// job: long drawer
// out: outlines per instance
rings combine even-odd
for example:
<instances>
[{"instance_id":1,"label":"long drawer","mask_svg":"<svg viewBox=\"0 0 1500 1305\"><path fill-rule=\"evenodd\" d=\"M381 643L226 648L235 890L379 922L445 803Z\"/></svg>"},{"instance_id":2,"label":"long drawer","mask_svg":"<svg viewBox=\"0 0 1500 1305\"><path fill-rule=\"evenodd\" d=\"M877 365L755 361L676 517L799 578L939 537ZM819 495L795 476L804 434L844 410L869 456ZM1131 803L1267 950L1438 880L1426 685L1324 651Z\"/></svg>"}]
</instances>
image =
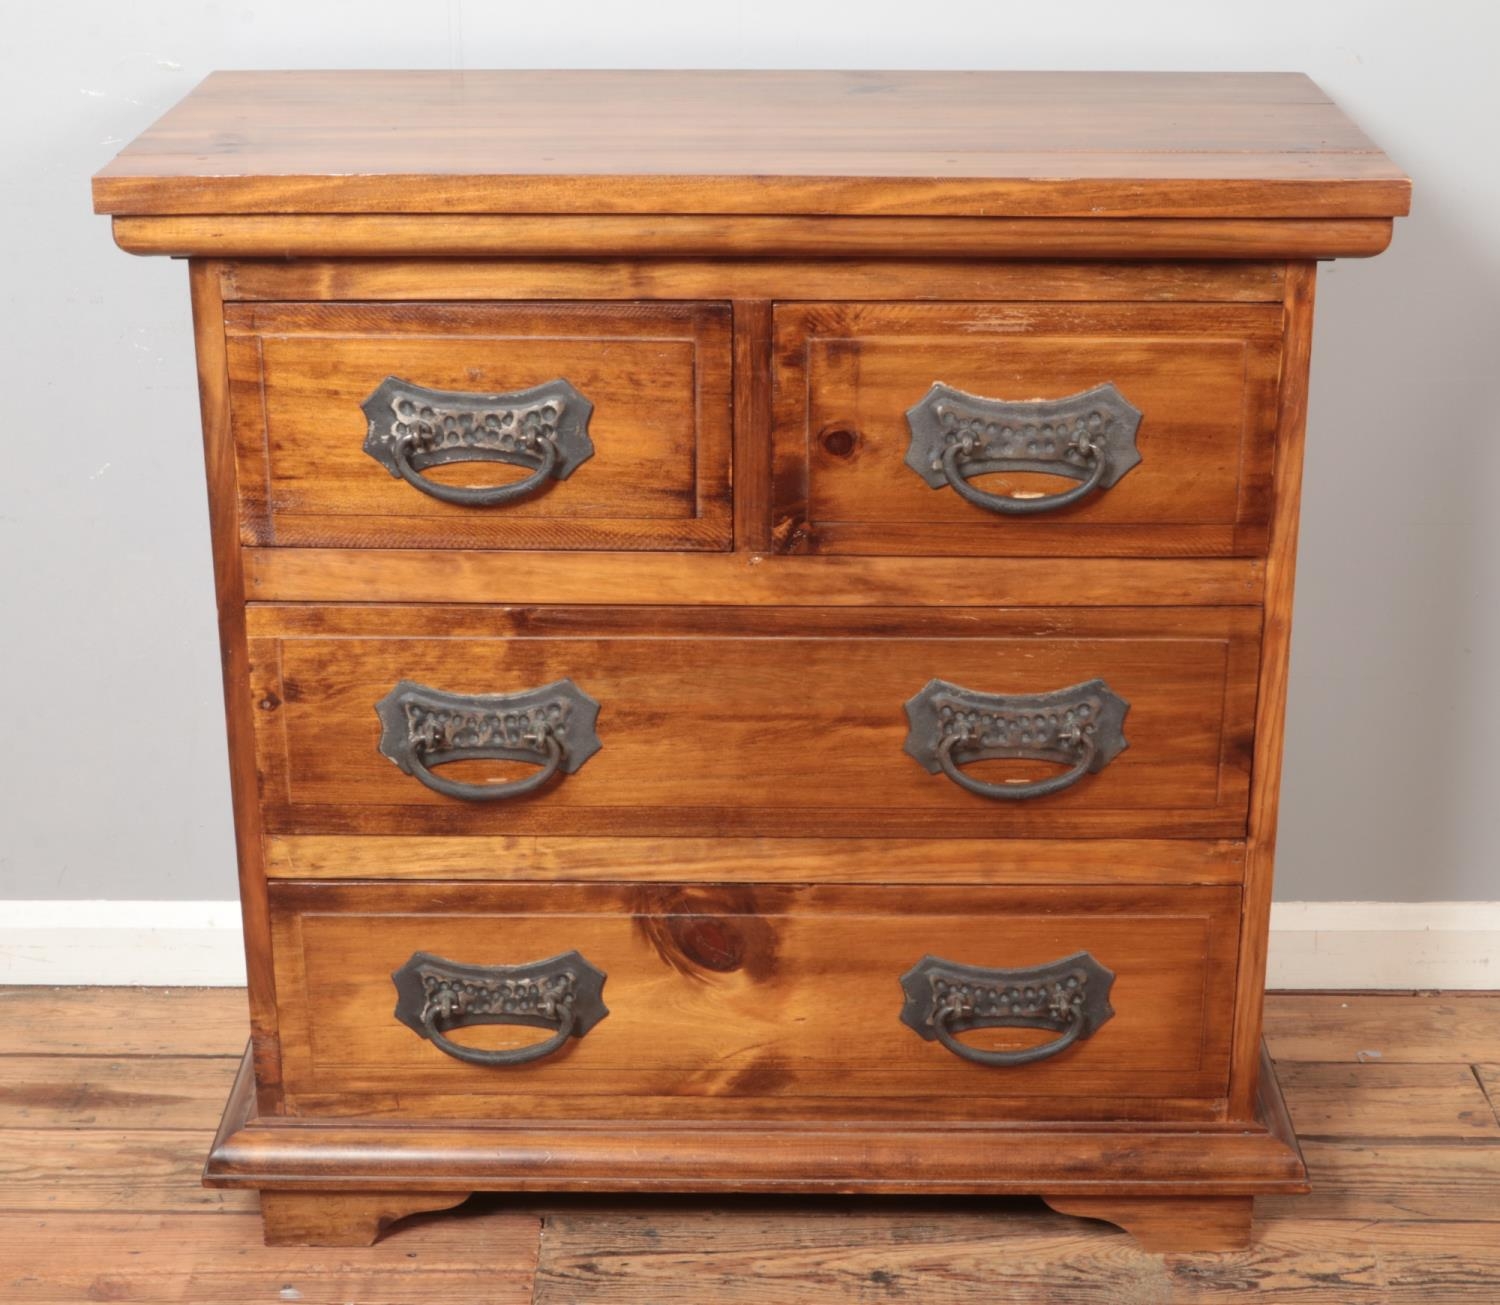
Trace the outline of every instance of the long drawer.
<instances>
[{"instance_id":1,"label":"long drawer","mask_svg":"<svg viewBox=\"0 0 1500 1305\"><path fill-rule=\"evenodd\" d=\"M1245 829L1260 614L1255 609L967 609L957 612L892 609L558 609L264 606L249 609L251 681L265 827L271 833L390 834L899 835L969 837L1239 837Z\"/></svg>"},{"instance_id":2,"label":"long drawer","mask_svg":"<svg viewBox=\"0 0 1500 1305\"><path fill-rule=\"evenodd\" d=\"M232 414L244 543L334 547L592 549L726 549L730 546L731 316L726 305L685 303L293 304L233 304L225 311Z\"/></svg>"},{"instance_id":3,"label":"long drawer","mask_svg":"<svg viewBox=\"0 0 1500 1305\"><path fill-rule=\"evenodd\" d=\"M1159 888L789 887L775 885L288 884L273 887L274 955L287 1105L294 1112L502 1118L759 1117L779 1112L924 1120L985 1117L1213 1117L1227 1079L1239 895L1234 887Z\"/></svg>"}]
</instances>

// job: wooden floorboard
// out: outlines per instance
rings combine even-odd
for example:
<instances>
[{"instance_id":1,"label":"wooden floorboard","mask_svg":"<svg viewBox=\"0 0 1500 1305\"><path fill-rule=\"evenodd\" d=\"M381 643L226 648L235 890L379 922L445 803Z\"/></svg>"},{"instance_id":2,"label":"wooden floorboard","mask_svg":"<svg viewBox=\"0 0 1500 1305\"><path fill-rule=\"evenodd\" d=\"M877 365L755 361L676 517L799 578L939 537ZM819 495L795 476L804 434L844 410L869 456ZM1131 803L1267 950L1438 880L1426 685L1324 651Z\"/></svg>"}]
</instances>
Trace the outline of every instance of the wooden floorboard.
<instances>
[{"instance_id":1,"label":"wooden floorboard","mask_svg":"<svg viewBox=\"0 0 1500 1305\"><path fill-rule=\"evenodd\" d=\"M1404 995L1275 994L1266 1001L1265 1033L1272 1057L1278 1061L1418 1062L1469 1064L1484 1061L1500 1061L1500 994Z\"/></svg>"},{"instance_id":2,"label":"wooden floorboard","mask_svg":"<svg viewBox=\"0 0 1500 1305\"><path fill-rule=\"evenodd\" d=\"M82 988L0 987L0 1054L121 1056L240 1057L248 1035L248 1006L243 989Z\"/></svg>"},{"instance_id":3,"label":"wooden floorboard","mask_svg":"<svg viewBox=\"0 0 1500 1305\"><path fill-rule=\"evenodd\" d=\"M8 1304L78 1305L86 1301L191 1302L195 1305L282 1302L317 1305L358 1301L359 1305L526 1305L531 1299L539 1226L535 1216L493 1211L480 1222L452 1216L445 1225L417 1216L369 1249L268 1248L261 1243L259 1216L252 1207L243 1213L209 1217L188 1214L0 1215L0 1298Z\"/></svg>"},{"instance_id":4,"label":"wooden floorboard","mask_svg":"<svg viewBox=\"0 0 1500 1305\"><path fill-rule=\"evenodd\" d=\"M1491 1064L1480 1063L1471 1066L1477 1080L1484 1091L1492 1112L1500 1123L1500 1063Z\"/></svg>"},{"instance_id":5,"label":"wooden floorboard","mask_svg":"<svg viewBox=\"0 0 1500 1305\"><path fill-rule=\"evenodd\" d=\"M1258 1201L1255 1246L1231 1255L1149 1256L1112 1225L1058 1216L1036 1201L933 1201L479 1197L457 1211L411 1218L368 1251L264 1247L253 1193L202 1189L198 1174L246 1035L245 996L238 990L45 989L0 989L0 1302L60 1304L97 1301L415 1305L874 1305L1033 1304L1185 1305L1232 1302L1500 1305L1500 995L1274 994L1267 1001L1267 1031L1312 1173L1312 1195Z\"/></svg>"},{"instance_id":6,"label":"wooden floorboard","mask_svg":"<svg viewBox=\"0 0 1500 1305\"><path fill-rule=\"evenodd\" d=\"M1291 1302L1495 1301L1500 1275L1500 1245L1493 1240L1494 1225L1443 1223L1414 1225L1299 1219L1259 1221L1255 1245L1244 1253L1148 1256L1119 1230L1026 1208L987 1213L951 1208L883 1212L860 1204L840 1212L793 1204L762 1214L735 1210L726 1218L704 1213L618 1210L547 1214L535 1298L537 1305L663 1305L667 1302L711 1301L719 1305L862 1305L876 1301L908 1301L931 1305L988 1305L992 1302L1145 1303L1156 1305L1259 1300Z\"/></svg>"},{"instance_id":7,"label":"wooden floorboard","mask_svg":"<svg viewBox=\"0 0 1500 1305\"><path fill-rule=\"evenodd\" d=\"M239 1064L239 1056L186 1058L165 1056L116 1059L106 1056L0 1056L0 1128L187 1129L212 1132L217 1125Z\"/></svg>"},{"instance_id":8,"label":"wooden floorboard","mask_svg":"<svg viewBox=\"0 0 1500 1305\"><path fill-rule=\"evenodd\" d=\"M1500 1140L1500 1125L1478 1077L1469 1065L1299 1062L1281 1061L1278 1078L1302 1139L1351 1138L1447 1138Z\"/></svg>"}]
</instances>

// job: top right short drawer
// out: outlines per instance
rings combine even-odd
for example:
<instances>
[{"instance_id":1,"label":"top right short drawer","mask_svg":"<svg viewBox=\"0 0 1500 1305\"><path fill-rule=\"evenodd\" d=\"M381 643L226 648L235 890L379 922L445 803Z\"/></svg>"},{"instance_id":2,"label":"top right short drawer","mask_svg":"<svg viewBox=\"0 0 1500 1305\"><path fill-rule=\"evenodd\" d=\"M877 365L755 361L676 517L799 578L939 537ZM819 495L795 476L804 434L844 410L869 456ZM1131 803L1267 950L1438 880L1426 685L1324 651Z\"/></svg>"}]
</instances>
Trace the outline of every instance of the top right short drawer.
<instances>
[{"instance_id":1,"label":"top right short drawer","mask_svg":"<svg viewBox=\"0 0 1500 1305\"><path fill-rule=\"evenodd\" d=\"M1266 549L1284 314L1279 304L1009 303L784 303L774 315L773 528L778 549L789 552L928 555L1254 556Z\"/></svg>"}]
</instances>

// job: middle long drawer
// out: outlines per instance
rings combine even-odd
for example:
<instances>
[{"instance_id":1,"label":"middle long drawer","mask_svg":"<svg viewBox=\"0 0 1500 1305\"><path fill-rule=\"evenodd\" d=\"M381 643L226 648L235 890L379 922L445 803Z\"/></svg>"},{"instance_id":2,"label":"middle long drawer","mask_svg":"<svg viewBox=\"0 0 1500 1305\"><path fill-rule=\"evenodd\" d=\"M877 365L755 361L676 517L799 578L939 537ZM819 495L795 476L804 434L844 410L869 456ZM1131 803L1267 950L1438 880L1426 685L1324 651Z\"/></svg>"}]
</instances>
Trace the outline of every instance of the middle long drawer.
<instances>
[{"instance_id":1,"label":"middle long drawer","mask_svg":"<svg viewBox=\"0 0 1500 1305\"><path fill-rule=\"evenodd\" d=\"M1245 830L1260 621L1257 608L1127 608L914 610L557 608L260 605L249 609L251 679L265 826L269 833L439 833L886 835L1021 837L1236 837Z\"/></svg>"}]
</instances>

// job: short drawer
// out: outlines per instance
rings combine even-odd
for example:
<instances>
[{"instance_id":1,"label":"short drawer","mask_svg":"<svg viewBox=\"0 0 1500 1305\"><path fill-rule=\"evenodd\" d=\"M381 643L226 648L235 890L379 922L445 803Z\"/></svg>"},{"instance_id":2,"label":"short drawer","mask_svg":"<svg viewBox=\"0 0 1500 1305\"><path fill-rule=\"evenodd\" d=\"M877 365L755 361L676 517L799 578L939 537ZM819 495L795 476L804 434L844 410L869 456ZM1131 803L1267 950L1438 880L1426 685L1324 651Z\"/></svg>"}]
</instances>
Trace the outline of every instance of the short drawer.
<instances>
[{"instance_id":1,"label":"short drawer","mask_svg":"<svg viewBox=\"0 0 1500 1305\"><path fill-rule=\"evenodd\" d=\"M226 307L228 361L244 542L260 546L582 549L727 549L732 541L730 494L731 356L729 309L720 304L362 304L240 303Z\"/></svg>"},{"instance_id":2,"label":"short drawer","mask_svg":"<svg viewBox=\"0 0 1500 1305\"><path fill-rule=\"evenodd\" d=\"M782 304L774 312L774 532L782 550L794 552L983 555L1206 556L1258 554L1265 548L1281 345L1281 307L1244 304Z\"/></svg>"},{"instance_id":3,"label":"short drawer","mask_svg":"<svg viewBox=\"0 0 1500 1305\"><path fill-rule=\"evenodd\" d=\"M376 834L905 835L957 837L1239 837L1245 830L1260 616L1257 609L1096 608L927 610L327 607L276 605L249 609L251 676L265 828L272 833Z\"/></svg>"},{"instance_id":4,"label":"short drawer","mask_svg":"<svg viewBox=\"0 0 1500 1305\"><path fill-rule=\"evenodd\" d=\"M1237 889L891 888L652 885L274 885L274 952L284 1081L290 1110L306 1114L388 1113L496 1118L755 1117L779 1112L892 1118L1211 1116L1227 1082L1239 897Z\"/></svg>"}]
</instances>

